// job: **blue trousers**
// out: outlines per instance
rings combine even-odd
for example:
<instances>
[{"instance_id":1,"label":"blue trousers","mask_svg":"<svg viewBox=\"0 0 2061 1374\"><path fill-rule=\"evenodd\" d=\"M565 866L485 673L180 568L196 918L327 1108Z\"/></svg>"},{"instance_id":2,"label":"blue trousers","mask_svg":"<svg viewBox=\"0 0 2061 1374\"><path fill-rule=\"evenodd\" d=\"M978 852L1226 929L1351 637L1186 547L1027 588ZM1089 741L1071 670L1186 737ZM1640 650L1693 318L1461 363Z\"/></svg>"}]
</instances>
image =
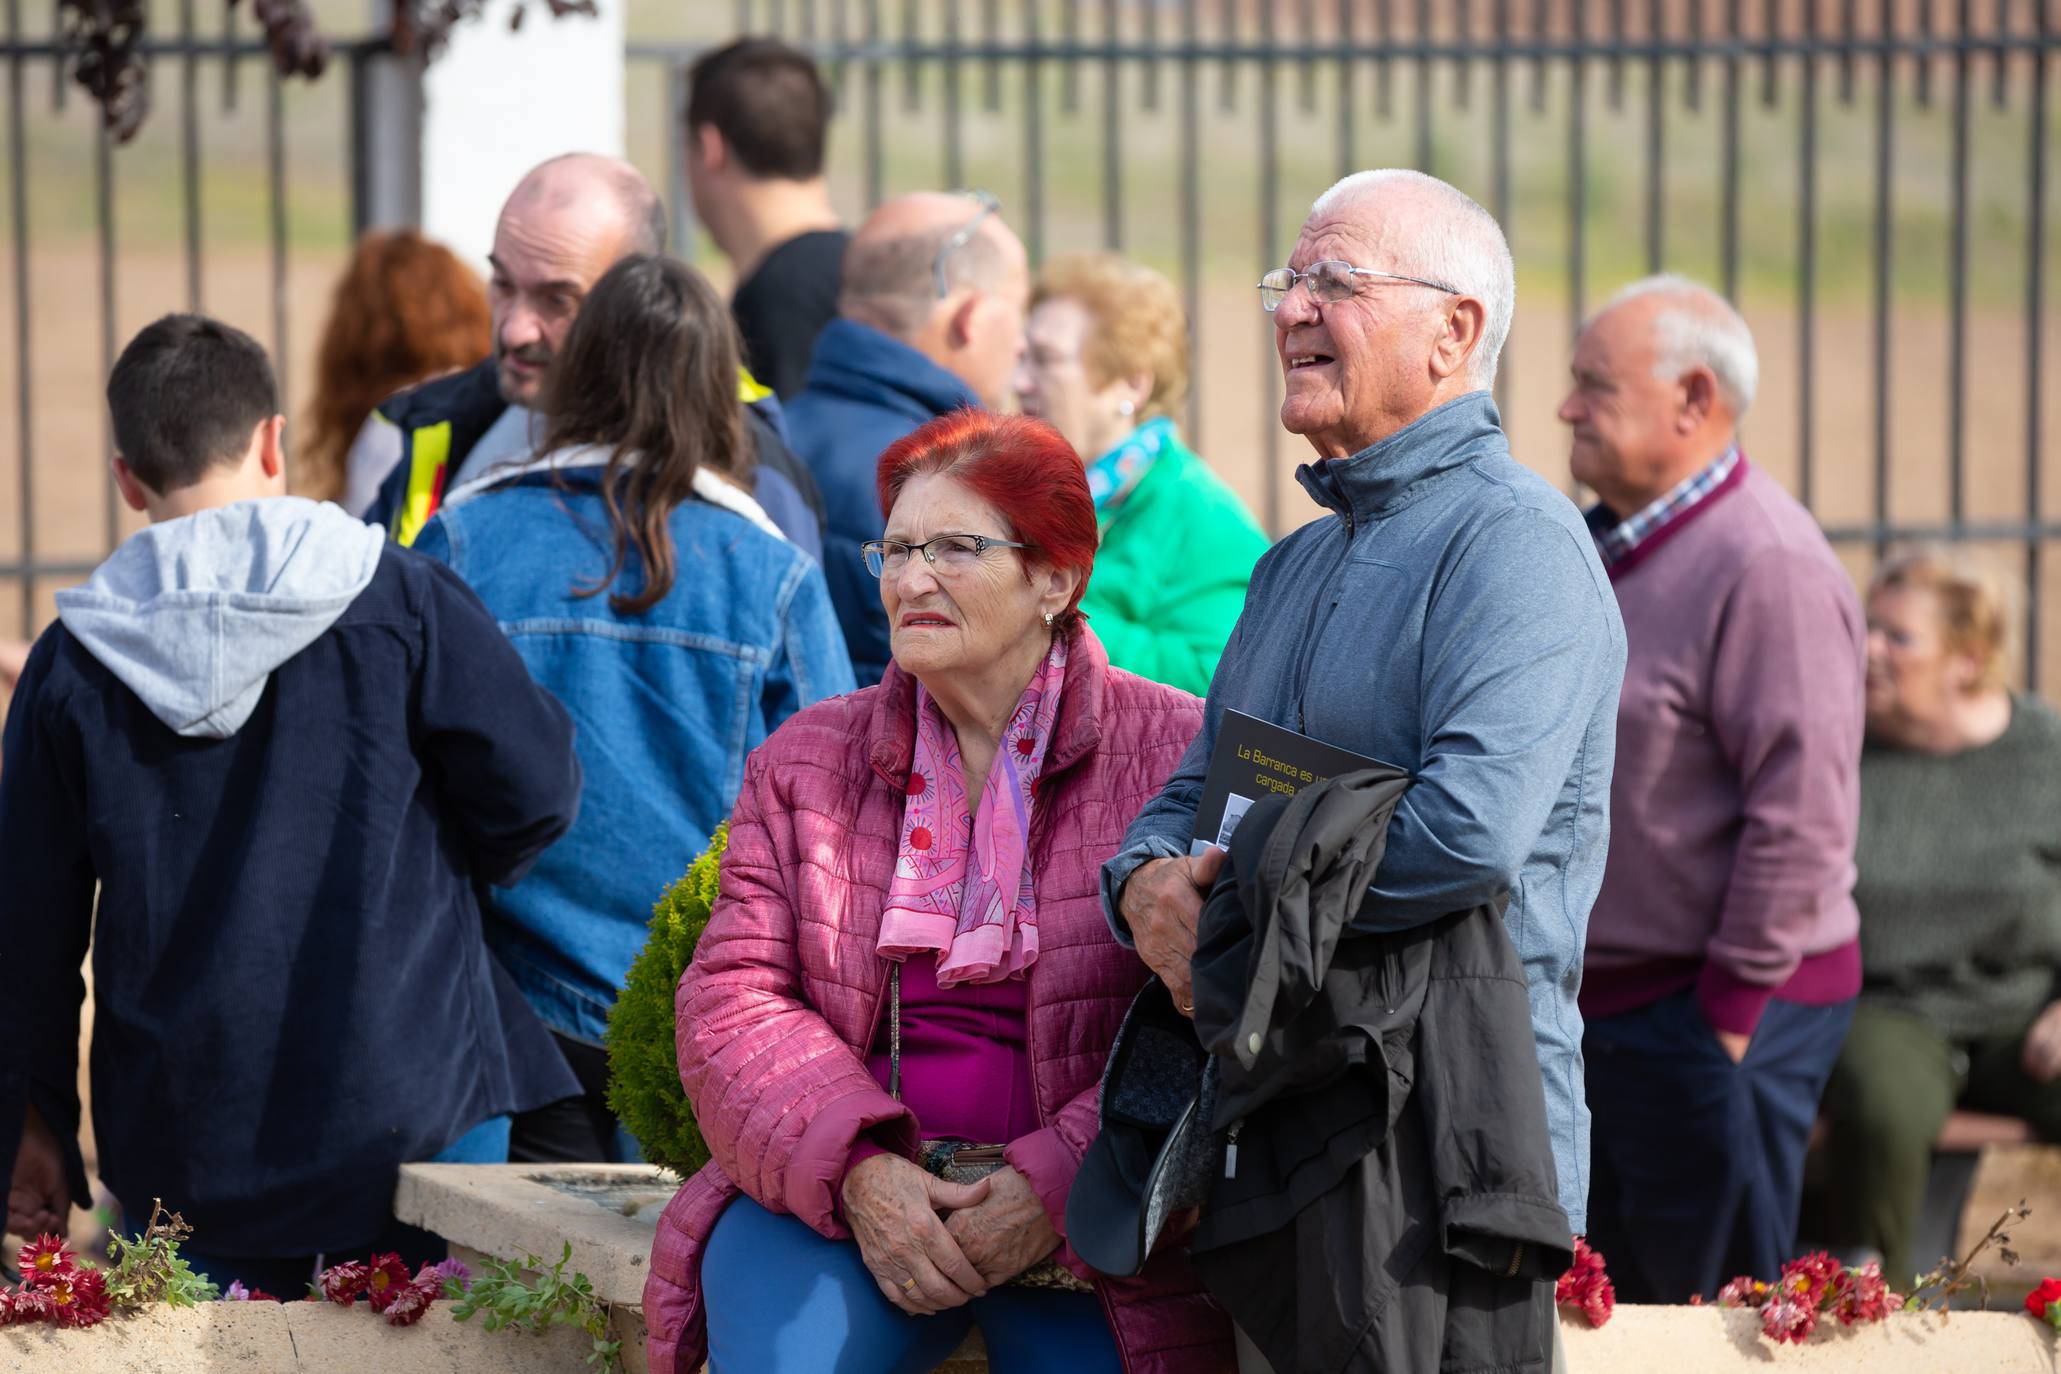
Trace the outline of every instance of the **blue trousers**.
<instances>
[{"instance_id":1,"label":"blue trousers","mask_svg":"<svg viewBox=\"0 0 2061 1374\"><path fill-rule=\"evenodd\" d=\"M412 1272L422 1264L438 1262L447 1257L448 1247L439 1236L389 1217L387 1228L359 1251L349 1254L260 1257L223 1255L207 1252L203 1236L199 1247L181 1246L181 1253L195 1273L206 1276L225 1291L232 1281L242 1281L247 1287L264 1290L285 1301L300 1300L324 1265L364 1259L369 1254L391 1251L400 1254ZM480 1122L426 1162L441 1163L506 1163L511 1119L502 1114ZM148 1219L125 1213L120 1225L124 1235L136 1235Z\"/></svg>"},{"instance_id":2,"label":"blue trousers","mask_svg":"<svg viewBox=\"0 0 2061 1374\"><path fill-rule=\"evenodd\" d=\"M1606 1258L1618 1295L1623 1301L1681 1303L1698 1294L1707 1299L1734 1276L1773 1279L1794 1250L1804 1157L1819 1101L1853 1016L1853 1001L1818 1008L1779 1000L1770 1002L1743 1061L1735 1065L1720 1045L1689 990L1646 1007L1588 1022L1584 1040L1587 1098L1593 1120L1589 1242Z\"/></svg>"},{"instance_id":3,"label":"blue trousers","mask_svg":"<svg viewBox=\"0 0 2061 1374\"><path fill-rule=\"evenodd\" d=\"M709 1240L700 1271L707 1320L710 1374L924 1374L949 1356L976 1323L982 1329L993 1374L1028 1374L1063 1369L1068 1374L1121 1374L1122 1362L1099 1301L1095 1295L1003 1286L956 1309L929 1316L911 1316L887 1302L864 1264L856 1241L830 1241L793 1216L773 1214L746 1196L727 1207Z\"/></svg>"}]
</instances>

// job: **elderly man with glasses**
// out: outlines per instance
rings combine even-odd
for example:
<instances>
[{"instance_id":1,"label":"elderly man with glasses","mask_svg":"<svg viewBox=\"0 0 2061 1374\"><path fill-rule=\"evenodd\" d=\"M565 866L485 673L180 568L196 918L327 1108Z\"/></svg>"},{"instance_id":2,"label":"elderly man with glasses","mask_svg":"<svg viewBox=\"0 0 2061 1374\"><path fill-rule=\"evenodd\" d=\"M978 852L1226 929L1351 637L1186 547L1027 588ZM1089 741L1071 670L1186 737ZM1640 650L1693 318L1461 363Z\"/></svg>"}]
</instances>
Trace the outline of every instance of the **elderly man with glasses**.
<instances>
[{"instance_id":1,"label":"elderly man with glasses","mask_svg":"<svg viewBox=\"0 0 2061 1374\"><path fill-rule=\"evenodd\" d=\"M1499 901L1526 978L1558 1195L1526 1204L1539 1240L1493 1274L1484 1272L1466 1220L1443 1214L1403 1285L1482 1305L1507 1368L1533 1368L1553 1343L1552 1260L1584 1226L1589 1156L1577 994L1586 921L1603 874L1618 695L1627 646L1609 584L1579 511L1556 489L1512 458L1490 391L1515 301L1512 258L1496 220L1452 186L1415 172L1387 170L1349 176L1315 202L1288 264L1260 282L1285 383L1281 421L1315 450L1297 479L1330 514L1287 537L1262 559L1208 697L1204 729L1159 797L1136 820L1102 877L1110 922L1192 1012L1191 962L1202 901L1223 862L1219 850L1188 857L1196 810L1227 708L1407 770L1415 780L1393 813L1377 878L1352 920L1353 932L1384 934L1420 928L1448 914ZM1215 1279L1200 1251L1197 1268L1283 1373L1297 1333ZM1381 1367L1432 1367L1392 1315L1363 1322ZM1380 1276L1339 1269L1302 1278L1340 1302L1372 1301ZM1419 1063L1417 1072L1466 1077L1474 1065ZM1251 1168L1249 1120L1237 1167Z\"/></svg>"},{"instance_id":2,"label":"elderly man with glasses","mask_svg":"<svg viewBox=\"0 0 2061 1374\"><path fill-rule=\"evenodd\" d=\"M826 507L825 572L860 685L878 681L889 659L889 629L874 580L862 564L861 544L880 536L883 516L875 489L876 462L884 448L934 417L966 407L998 408L1005 400L1021 348L1029 275L1026 250L998 215L998 201L986 193L917 192L886 201L857 230L844 258L838 316L818 336L804 388L786 406L791 440L822 490Z\"/></svg>"}]
</instances>

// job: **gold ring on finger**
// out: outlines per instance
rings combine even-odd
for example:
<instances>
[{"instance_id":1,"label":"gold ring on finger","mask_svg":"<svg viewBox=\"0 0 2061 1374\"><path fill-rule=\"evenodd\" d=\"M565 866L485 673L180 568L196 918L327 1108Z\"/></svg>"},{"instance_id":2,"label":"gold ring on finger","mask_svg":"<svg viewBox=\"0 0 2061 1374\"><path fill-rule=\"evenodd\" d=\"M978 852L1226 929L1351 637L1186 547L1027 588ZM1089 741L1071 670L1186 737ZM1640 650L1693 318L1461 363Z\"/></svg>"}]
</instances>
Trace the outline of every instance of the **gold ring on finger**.
<instances>
[{"instance_id":1,"label":"gold ring on finger","mask_svg":"<svg viewBox=\"0 0 2061 1374\"><path fill-rule=\"evenodd\" d=\"M904 1280L901 1286L902 1291L907 1292L913 1292L917 1286L917 1281L913 1276Z\"/></svg>"}]
</instances>

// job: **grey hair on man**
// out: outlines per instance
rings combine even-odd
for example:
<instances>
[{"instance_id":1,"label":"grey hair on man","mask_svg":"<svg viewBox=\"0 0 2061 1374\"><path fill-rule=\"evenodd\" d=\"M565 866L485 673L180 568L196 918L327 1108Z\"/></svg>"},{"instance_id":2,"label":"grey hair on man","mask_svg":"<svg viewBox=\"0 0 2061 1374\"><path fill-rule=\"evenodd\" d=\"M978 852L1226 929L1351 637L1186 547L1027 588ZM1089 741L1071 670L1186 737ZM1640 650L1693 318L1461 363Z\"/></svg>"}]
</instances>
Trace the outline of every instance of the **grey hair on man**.
<instances>
[{"instance_id":1,"label":"grey hair on man","mask_svg":"<svg viewBox=\"0 0 2061 1374\"><path fill-rule=\"evenodd\" d=\"M908 338L939 305L938 278L942 275L948 297L963 290L990 291L1001 286L1008 271L1002 240L983 223L970 234L963 233L981 208L969 198L938 193L917 193L889 206L862 226L847 249L843 263L839 307L843 315L864 320L897 337Z\"/></svg>"},{"instance_id":2,"label":"grey hair on man","mask_svg":"<svg viewBox=\"0 0 2061 1374\"><path fill-rule=\"evenodd\" d=\"M1736 308L1724 297L1697 282L1675 273L1662 273L1633 282L1613 295L1603 309L1651 296L1661 300L1651 320L1655 347L1654 375L1657 380L1672 382L1697 366L1708 368L1717 382L1719 396L1734 418L1742 417L1755 400L1759 376L1758 355L1750 329Z\"/></svg>"},{"instance_id":3,"label":"grey hair on man","mask_svg":"<svg viewBox=\"0 0 2061 1374\"><path fill-rule=\"evenodd\" d=\"M1477 390L1491 390L1514 313L1516 288L1513 257L1499 222L1476 201L1448 183L1413 169L1390 168L1357 172L1340 179L1318 197L1311 210L1313 217L1338 211L1350 201L1372 192L1385 192L1384 208L1391 216L1381 237L1384 250L1407 255L1392 261L1363 265L1434 281L1481 302L1484 312L1482 338L1470 362L1469 378Z\"/></svg>"}]
</instances>

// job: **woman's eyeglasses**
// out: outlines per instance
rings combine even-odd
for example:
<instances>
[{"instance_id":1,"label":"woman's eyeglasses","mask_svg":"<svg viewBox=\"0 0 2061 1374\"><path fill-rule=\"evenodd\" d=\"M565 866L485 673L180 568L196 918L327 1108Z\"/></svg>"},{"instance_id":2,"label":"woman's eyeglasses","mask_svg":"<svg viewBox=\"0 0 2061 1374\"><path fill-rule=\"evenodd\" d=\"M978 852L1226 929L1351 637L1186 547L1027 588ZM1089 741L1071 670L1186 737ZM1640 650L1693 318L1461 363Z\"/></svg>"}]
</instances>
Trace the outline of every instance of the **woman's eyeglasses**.
<instances>
[{"instance_id":1,"label":"woman's eyeglasses","mask_svg":"<svg viewBox=\"0 0 2061 1374\"><path fill-rule=\"evenodd\" d=\"M950 576L967 570L990 548L1031 549L1032 545L976 534L947 534L917 544L888 540L867 541L860 548L868 571L877 578L898 574L905 568L912 553L920 552L928 564L941 576Z\"/></svg>"}]
</instances>

